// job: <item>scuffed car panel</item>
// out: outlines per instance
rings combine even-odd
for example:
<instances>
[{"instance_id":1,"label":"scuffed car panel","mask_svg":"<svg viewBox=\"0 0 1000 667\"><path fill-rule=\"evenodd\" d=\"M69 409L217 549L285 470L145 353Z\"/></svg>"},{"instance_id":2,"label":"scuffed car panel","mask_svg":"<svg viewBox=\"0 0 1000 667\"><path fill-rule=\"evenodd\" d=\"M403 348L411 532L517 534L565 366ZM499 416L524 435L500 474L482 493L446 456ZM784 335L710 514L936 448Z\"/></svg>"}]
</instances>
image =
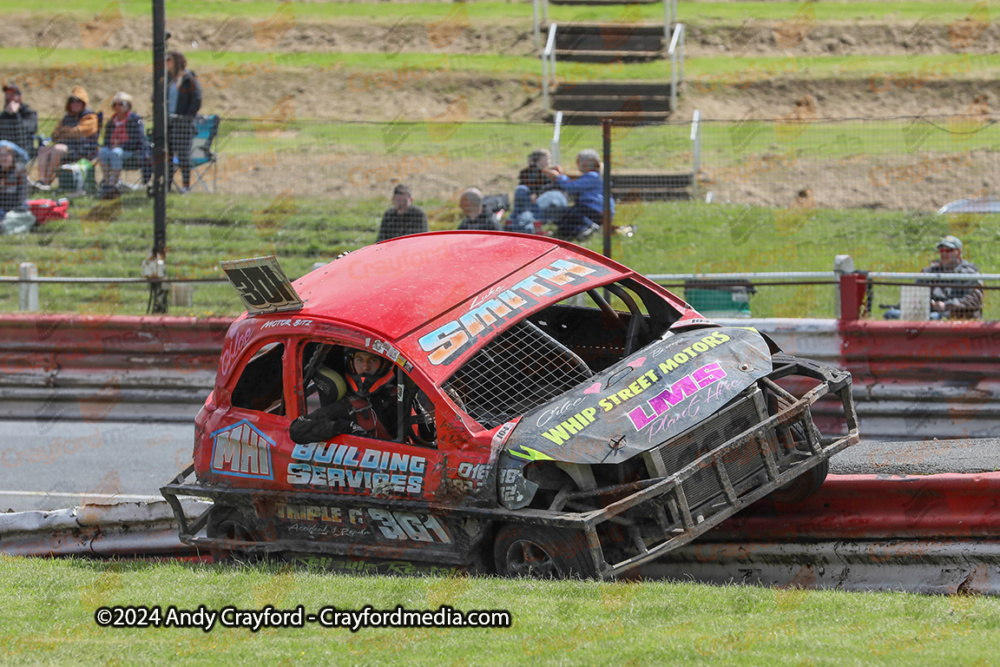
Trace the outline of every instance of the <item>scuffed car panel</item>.
<instances>
[{"instance_id":1,"label":"scuffed car panel","mask_svg":"<svg viewBox=\"0 0 1000 667\"><path fill-rule=\"evenodd\" d=\"M273 257L223 263L249 310L231 326L224 344L216 386L196 420L194 464L161 489L179 517L181 539L217 554L321 554L349 562L425 562L508 575L614 577L692 540L748 504L769 495L790 501L807 496L823 482L829 457L859 440L848 372L785 355L753 328L718 327L666 290L621 265L572 244L516 234L453 232L404 237L357 251L290 284ZM289 437L289 423L313 409L316 367L343 373L348 350L365 350L393 363L398 431L380 436L345 433L325 442L295 443ZM811 417L811 405L827 394L842 404L845 432L820 434ZM214 509L197 518L184 516L180 495L213 499Z\"/></svg>"},{"instance_id":2,"label":"scuffed car panel","mask_svg":"<svg viewBox=\"0 0 1000 667\"><path fill-rule=\"evenodd\" d=\"M742 329L711 330L701 329L675 334L648 346L627 359L596 375L579 387L559 397L558 405L537 408L525 414L507 442L507 454L527 460L551 459L569 463L603 464L624 462L698 423L727 403L753 382L771 371L771 361L766 342L754 331Z\"/></svg>"}]
</instances>

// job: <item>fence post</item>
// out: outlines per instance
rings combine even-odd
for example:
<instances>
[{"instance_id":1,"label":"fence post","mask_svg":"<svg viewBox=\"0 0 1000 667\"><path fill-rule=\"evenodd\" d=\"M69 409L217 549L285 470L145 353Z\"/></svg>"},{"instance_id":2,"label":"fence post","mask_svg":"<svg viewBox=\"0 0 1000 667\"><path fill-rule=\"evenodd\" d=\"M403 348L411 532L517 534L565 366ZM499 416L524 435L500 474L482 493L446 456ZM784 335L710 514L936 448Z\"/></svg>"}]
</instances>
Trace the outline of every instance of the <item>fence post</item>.
<instances>
[{"instance_id":1,"label":"fence post","mask_svg":"<svg viewBox=\"0 0 1000 667\"><path fill-rule=\"evenodd\" d=\"M693 113L690 139L693 143L692 152L692 191L693 199L698 199L700 195L698 181L698 172L700 168L700 153L701 147L700 124L700 111L696 109Z\"/></svg>"},{"instance_id":2,"label":"fence post","mask_svg":"<svg viewBox=\"0 0 1000 667\"><path fill-rule=\"evenodd\" d=\"M539 0L533 0L533 23L534 43L534 47L536 50L540 48L540 35L539 12Z\"/></svg>"},{"instance_id":3,"label":"fence post","mask_svg":"<svg viewBox=\"0 0 1000 667\"><path fill-rule=\"evenodd\" d=\"M23 283L19 283L19 309L22 311L39 311L39 286L37 282ZM19 278L22 280L32 280L37 279L38 275L37 267L34 263L28 262L24 262L19 265Z\"/></svg>"},{"instance_id":4,"label":"fence post","mask_svg":"<svg viewBox=\"0 0 1000 667\"><path fill-rule=\"evenodd\" d=\"M841 282L842 275L853 273L855 269L854 268L853 258L849 255L836 255L834 265L834 273L838 281L835 287L835 293L834 316L837 317L841 314L841 301L842 297Z\"/></svg>"},{"instance_id":5,"label":"fence post","mask_svg":"<svg viewBox=\"0 0 1000 667\"><path fill-rule=\"evenodd\" d=\"M840 317L841 321L855 321L860 319L860 313L866 296L867 276L861 273L844 274L840 277L841 295L841 308Z\"/></svg>"}]
</instances>

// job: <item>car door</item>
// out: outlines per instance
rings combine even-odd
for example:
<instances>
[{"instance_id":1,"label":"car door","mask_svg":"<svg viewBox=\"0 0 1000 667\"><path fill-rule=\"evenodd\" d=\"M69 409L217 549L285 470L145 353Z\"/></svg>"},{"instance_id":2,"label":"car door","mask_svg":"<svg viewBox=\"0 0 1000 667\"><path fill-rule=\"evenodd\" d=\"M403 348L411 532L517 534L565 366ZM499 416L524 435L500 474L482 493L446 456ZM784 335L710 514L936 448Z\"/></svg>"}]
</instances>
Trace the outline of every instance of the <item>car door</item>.
<instances>
[{"instance_id":1,"label":"car door","mask_svg":"<svg viewBox=\"0 0 1000 667\"><path fill-rule=\"evenodd\" d=\"M268 489L280 488L284 485L283 470L278 470L278 452L290 450L292 444L288 434L288 393L285 380L285 370L289 355L287 340L280 338L258 340L243 358L247 360L234 372L230 384L230 402L214 411L206 424L199 455L208 457L198 468L208 472L212 482L233 486Z\"/></svg>"},{"instance_id":2,"label":"car door","mask_svg":"<svg viewBox=\"0 0 1000 667\"><path fill-rule=\"evenodd\" d=\"M294 444L277 448L277 460L287 488L349 496L426 500L435 496L442 474L443 461L435 438L421 439L412 426L401 439L398 432L392 435L392 439L384 439L349 433L340 434L324 442ZM290 374L294 387L289 420L312 413L321 406L312 376L320 365L346 378L345 352L356 347L332 338L304 337L297 342L291 361L294 365ZM405 392L415 400L422 389L411 375L394 364L400 400ZM422 406L433 425L433 401ZM407 416L416 421L413 408L407 408Z\"/></svg>"}]
</instances>

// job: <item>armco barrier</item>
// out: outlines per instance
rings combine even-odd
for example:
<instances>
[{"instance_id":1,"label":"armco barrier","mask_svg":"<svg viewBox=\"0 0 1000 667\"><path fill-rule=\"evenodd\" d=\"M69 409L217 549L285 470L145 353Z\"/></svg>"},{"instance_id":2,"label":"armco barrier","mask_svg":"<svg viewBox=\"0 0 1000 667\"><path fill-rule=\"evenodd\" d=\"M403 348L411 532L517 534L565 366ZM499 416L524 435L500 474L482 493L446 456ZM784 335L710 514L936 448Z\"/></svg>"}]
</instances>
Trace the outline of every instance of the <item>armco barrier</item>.
<instances>
[{"instance_id":1,"label":"armco barrier","mask_svg":"<svg viewBox=\"0 0 1000 667\"><path fill-rule=\"evenodd\" d=\"M231 320L222 318L140 317L118 316L0 314L0 418L56 419L71 418L88 420L145 418L190 420L212 388L222 342Z\"/></svg>"},{"instance_id":2,"label":"armco barrier","mask_svg":"<svg viewBox=\"0 0 1000 667\"><path fill-rule=\"evenodd\" d=\"M1000 323L965 321L909 322L899 321L819 320L770 319L766 320L718 320L728 326L752 326L769 335L787 352L833 364L852 373L862 438L872 440L916 440L934 438L976 438L1000 436ZM834 406L820 403L814 410L817 422L832 421L837 412Z\"/></svg>"},{"instance_id":3,"label":"armco barrier","mask_svg":"<svg viewBox=\"0 0 1000 667\"><path fill-rule=\"evenodd\" d=\"M971 593L1000 595L1000 512L996 512L1000 489L1000 472L970 475L944 474L921 476L830 475L819 491L805 502L797 505L782 505L763 500L726 521L691 544L674 551L643 568L642 576L698 581L722 584L735 582L791 589L834 588L844 590L895 590L939 594ZM784 601L795 605L794 597Z\"/></svg>"},{"instance_id":4,"label":"armco barrier","mask_svg":"<svg viewBox=\"0 0 1000 667\"><path fill-rule=\"evenodd\" d=\"M188 557L195 551L191 547L180 542L174 513L165 501L153 499L145 502L125 502L109 504L93 504L53 511L35 511L0 514L0 554L27 556L95 556L110 557L155 555L173 557ZM185 499L185 510L196 517L212 505L201 500Z\"/></svg>"},{"instance_id":5,"label":"armco barrier","mask_svg":"<svg viewBox=\"0 0 1000 667\"><path fill-rule=\"evenodd\" d=\"M703 537L702 541L742 542L747 541L791 542L829 540L884 539L960 539L977 538L1000 539L1000 473L942 474L915 476L829 475L820 490L803 503L792 505L775 504L765 499L723 523Z\"/></svg>"},{"instance_id":6,"label":"armco barrier","mask_svg":"<svg viewBox=\"0 0 1000 667\"><path fill-rule=\"evenodd\" d=\"M118 418L191 419L211 389L224 337L231 320L224 318L200 319L194 318L0 314L0 418ZM1000 434L1000 322L882 322L818 319L717 320L726 326L752 326L773 338L786 352L826 362L851 371L863 438L877 440L895 440L937 438L979 438ZM819 403L813 412L823 427L836 427L837 406Z\"/></svg>"},{"instance_id":7,"label":"armco barrier","mask_svg":"<svg viewBox=\"0 0 1000 667\"><path fill-rule=\"evenodd\" d=\"M817 494L804 505L787 506L759 503L725 522L696 541L640 568L642 577L726 584L734 581L784 588L776 592L779 608L802 604L804 589L893 590L941 594L972 593L1000 595L1000 515L992 511L1000 485L1000 473L977 475L941 475L888 478L868 475L830 476ZM174 516L163 500L86 506L52 512L28 512L0 515L0 553L27 556L83 555L105 557L151 556L188 559L199 555L195 549L179 542ZM187 515L200 515L210 506L201 500L184 499Z\"/></svg>"}]
</instances>

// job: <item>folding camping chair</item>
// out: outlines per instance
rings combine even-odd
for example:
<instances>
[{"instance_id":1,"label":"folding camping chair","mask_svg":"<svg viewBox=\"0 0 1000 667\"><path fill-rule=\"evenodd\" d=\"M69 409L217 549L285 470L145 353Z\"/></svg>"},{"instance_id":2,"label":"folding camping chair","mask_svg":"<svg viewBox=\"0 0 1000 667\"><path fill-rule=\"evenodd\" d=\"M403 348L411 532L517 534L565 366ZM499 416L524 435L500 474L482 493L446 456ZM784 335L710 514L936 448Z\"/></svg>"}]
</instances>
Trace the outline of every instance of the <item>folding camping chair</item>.
<instances>
[{"instance_id":1,"label":"folding camping chair","mask_svg":"<svg viewBox=\"0 0 1000 667\"><path fill-rule=\"evenodd\" d=\"M217 155L211 148L217 134L220 122L220 117L214 114L209 116L198 115L195 120L190 159L191 171L196 182L191 185L200 184L208 193L215 193L217 184ZM212 176L212 188L208 186L204 178L211 169ZM175 178L178 174L177 159L175 157Z\"/></svg>"}]
</instances>

